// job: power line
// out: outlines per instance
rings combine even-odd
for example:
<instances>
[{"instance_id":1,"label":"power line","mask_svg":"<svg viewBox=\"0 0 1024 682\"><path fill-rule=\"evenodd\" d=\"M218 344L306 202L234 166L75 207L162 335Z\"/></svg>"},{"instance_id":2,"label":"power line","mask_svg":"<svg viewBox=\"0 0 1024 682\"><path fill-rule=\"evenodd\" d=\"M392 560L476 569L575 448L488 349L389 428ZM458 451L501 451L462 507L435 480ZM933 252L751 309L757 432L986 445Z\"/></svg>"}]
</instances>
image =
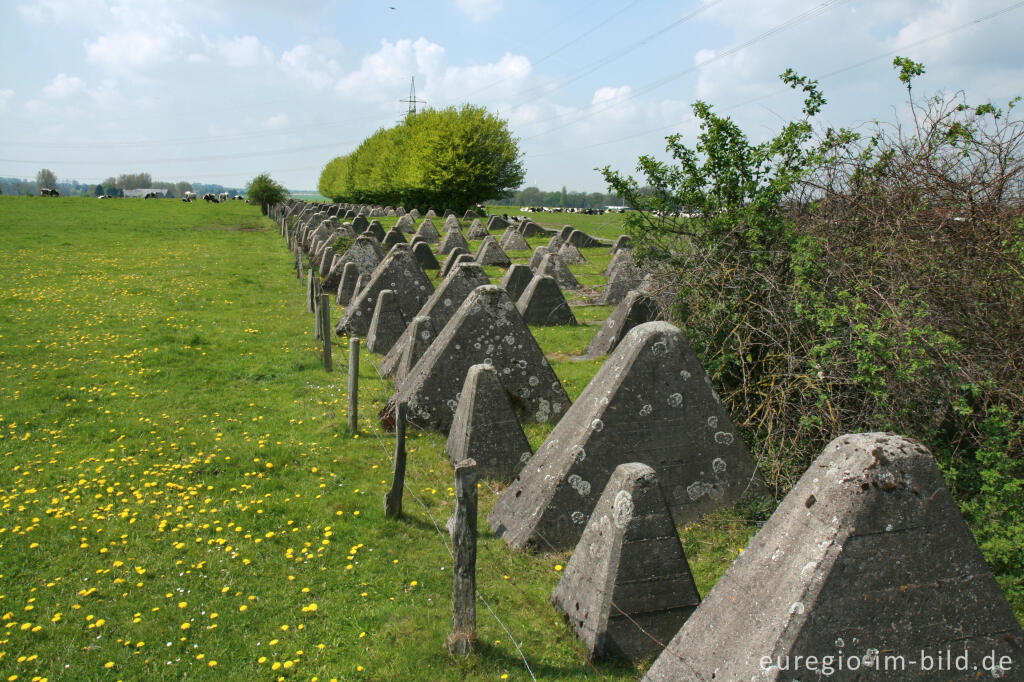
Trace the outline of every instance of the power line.
<instances>
[{"instance_id":1,"label":"power line","mask_svg":"<svg viewBox=\"0 0 1024 682\"><path fill-rule=\"evenodd\" d=\"M600 113L662 87L671 82L742 50L777 34L797 24L818 16L824 13L836 4L845 0L828 0L787 20L748 40L733 46L688 68L678 71L639 88L636 92L607 100L604 105L581 115L572 120L539 133L523 138L527 140L542 137ZM559 118L552 117L536 123L542 123Z\"/></svg>"},{"instance_id":2,"label":"power line","mask_svg":"<svg viewBox=\"0 0 1024 682\"><path fill-rule=\"evenodd\" d=\"M825 80L902 52L950 35L1018 9L1024 6L1024 0L986 15L972 19L952 28L902 45L893 49L818 76L818 80ZM616 143L673 128L686 122L688 118L662 126L645 130L618 138L577 147L539 154L531 155L531 159L563 154L568 151L578 151ZM770 98L787 91L785 88L779 88L768 93L731 105L720 110L724 112L742 108L762 100Z\"/></svg>"}]
</instances>

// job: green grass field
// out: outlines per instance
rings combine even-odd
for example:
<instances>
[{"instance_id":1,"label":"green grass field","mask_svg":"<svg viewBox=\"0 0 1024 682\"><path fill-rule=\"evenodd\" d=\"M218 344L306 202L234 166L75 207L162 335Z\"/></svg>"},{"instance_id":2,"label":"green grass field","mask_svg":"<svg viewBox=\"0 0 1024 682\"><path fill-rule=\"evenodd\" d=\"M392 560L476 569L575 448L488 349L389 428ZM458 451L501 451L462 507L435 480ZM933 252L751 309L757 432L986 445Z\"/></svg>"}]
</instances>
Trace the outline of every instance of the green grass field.
<instances>
[{"instance_id":1,"label":"green grass field","mask_svg":"<svg viewBox=\"0 0 1024 682\"><path fill-rule=\"evenodd\" d=\"M452 659L442 647L451 624L451 561L440 531L452 510L452 473L437 435L410 433L405 518L384 520L381 499L390 482L392 438L378 432L374 417L393 389L374 374L375 356L365 354L360 373L361 430L346 432L346 341L333 342L337 372L327 374L320 365L304 294L276 225L242 202L214 205L165 201L0 197L0 624L0 680L359 679L529 679L523 656L537 679L636 679L648 665L589 664L570 630L546 601L568 556L513 553L480 522L478 590L505 627L478 603L479 653L467 660ZM705 594L755 530L732 510L682 532L700 590ZM609 308L577 308L587 327L534 331L570 394L576 397L601 363L575 361ZM591 263L573 269L595 284L606 262L595 249ZM481 518L496 501L494 491L481 487ZM549 428L529 427L530 441L539 446Z\"/></svg>"}]
</instances>

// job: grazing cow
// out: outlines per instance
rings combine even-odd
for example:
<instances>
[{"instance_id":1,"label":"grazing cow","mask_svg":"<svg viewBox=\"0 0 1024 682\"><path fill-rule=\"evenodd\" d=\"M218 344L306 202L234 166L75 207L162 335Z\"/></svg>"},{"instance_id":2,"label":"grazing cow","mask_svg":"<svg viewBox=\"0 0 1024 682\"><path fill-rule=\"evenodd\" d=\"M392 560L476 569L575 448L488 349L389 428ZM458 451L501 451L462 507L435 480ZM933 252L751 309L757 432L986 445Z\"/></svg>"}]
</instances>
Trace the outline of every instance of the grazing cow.
<instances>
[{"instance_id":1,"label":"grazing cow","mask_svg":"<svg viewBox=\"0 0 1024 682\"><path fill-rule=\"evenodd\" d=\"M185 191L183 195L183 199L190 202L196 200L197 196L195 192L191 191Z\"/></svg>"},{"instance_id":2,"label":"grazing cow","mask_svg":"<svg viewBox=\"0 0 1024 682\"><path fill-rule=\"evenodd\" d=\"M233 200L244 200L244 197L241 195L237 194L232 197Z\"/></svg>"},{"instance_id":3,"label":"grazing cow","mask_svg":"<svg viewBox=\"0 0 1024 682\"><path fill-rule=\"evenodd\" d=\"M149 192L145 194L144 199L152 199L159 198L160 195L155 192Z\"/></svg>"},{"instance_id":4,"label":"grazing cow","mask_svg":"<svg viewBox=\"0 0 1024 682\"><path fill-rule=\"evenodd\" d=\"M207 203L219 203L218 199L215 195L211 193L206 193L203 198Z\"/></svg>"},{"instance_id":5,"label":"grazing cow","mask_svg":"<svg viewBox=\"0 0 1024 682\"><path fill-rule=\"evenodd\" d=\"M60 195L59 191L55 189L50 189L44 188L39 190L40 196L59 197Z\"/></svg>"},{"instance_id":6,"label":"grazing cow","mask_svg":"<svg viewBox=\"0 0 1024 682\"><path fill-rule=\"evenodd\" d=\"M226 192L221 192L218 197L220 202L224 202L228 200L230 195Z\"/></svg>"}]
</instances>

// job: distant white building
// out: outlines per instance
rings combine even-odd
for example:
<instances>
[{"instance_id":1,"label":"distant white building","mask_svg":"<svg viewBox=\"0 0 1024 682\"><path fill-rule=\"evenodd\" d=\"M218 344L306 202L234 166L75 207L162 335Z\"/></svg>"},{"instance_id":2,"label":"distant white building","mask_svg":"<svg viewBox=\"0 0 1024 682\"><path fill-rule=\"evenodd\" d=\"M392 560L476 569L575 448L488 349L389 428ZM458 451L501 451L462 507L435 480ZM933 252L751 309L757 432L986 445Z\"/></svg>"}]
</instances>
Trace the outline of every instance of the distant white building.
<instances>
[{"instance_id":1,"label":"distant white building","mask_svg":"<svg viewBox=\"0 0 1024 682\"><path fill-rule=\"evenodd\" d=\"M165 198L168 190L164 189L148 188L142 188L140 189L130 189L124 190L123 196L126 198L145 198L148 194L153 193L162 198Z\"/></svg>"}]
</instances>

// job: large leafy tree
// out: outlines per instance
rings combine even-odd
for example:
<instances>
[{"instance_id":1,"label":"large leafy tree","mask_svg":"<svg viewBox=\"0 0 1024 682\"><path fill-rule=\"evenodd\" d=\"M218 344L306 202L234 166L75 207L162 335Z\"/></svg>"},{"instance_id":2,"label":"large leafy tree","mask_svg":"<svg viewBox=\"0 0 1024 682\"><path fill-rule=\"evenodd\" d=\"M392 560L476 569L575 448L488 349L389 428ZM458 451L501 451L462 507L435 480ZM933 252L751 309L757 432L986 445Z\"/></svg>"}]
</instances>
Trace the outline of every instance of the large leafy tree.
<instances>
[{"instance_id":1,"label":"large leafy tree","mask_svg":"<svg viewBox=\"0 0 1024 682\"><path fill-rule=\"evenodd\" d=\"M525 173L516 139L511 134L505 121L477 106L465 105L457 108L429 109L410 115L398 126L378 130L349 155L333 159L324 167L318 186L321 193L338 201L394 203L461 210L486 200L499 198L521 184Z\"/></svg>"}]
</instances>

